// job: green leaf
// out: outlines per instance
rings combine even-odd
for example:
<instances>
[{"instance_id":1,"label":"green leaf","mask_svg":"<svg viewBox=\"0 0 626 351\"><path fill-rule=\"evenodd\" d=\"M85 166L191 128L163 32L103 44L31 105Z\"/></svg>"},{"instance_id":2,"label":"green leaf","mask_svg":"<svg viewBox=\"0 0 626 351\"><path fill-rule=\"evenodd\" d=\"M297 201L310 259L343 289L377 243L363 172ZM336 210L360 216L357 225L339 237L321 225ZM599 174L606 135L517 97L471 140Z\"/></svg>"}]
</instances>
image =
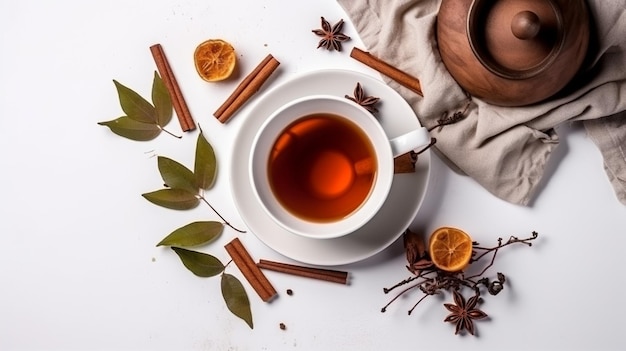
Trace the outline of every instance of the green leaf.
<instances>
[{"instance_id":1,"label":"green leaf","mask_svg":"<svg viewBox=\"0 0 626 351\"><path fill-rule=\"evenodd\" d=\"M222 294L228 308L233 314L242 319L248 324L251 329L253 329L253 323L250 303L246 292L240 281L235 277L229 274L222 274L221 285Z\"/></svg>"},{"instance_id":2,"label":"green leaf","mask_svg":"<svg viewBox=\"0 0 626 351\"><path fill-rule=\"evenodd\" d=\"M186 190L195 194L198 193L198 187L193 172L178 162L166 157L160 156L158 158L158 168L161 174L163 180L167 186L173 189L179 189Z\"/></svg>"},{"instance_id":3,"label":"green leaf","mask_svg":"<svg viewBox=\"0 0 626 351\"><path fill-rule=\"evenodd\" d=\"M123 116L116 119L97 123L100 125L109 127L112 132L123 137L133 140L140 141L147 141L153 139L160 134L161 130L157 125L137 121L125 116Z\"/></svg>"},{"instance_id":4,"label":"green leaf","mask_svg":"<svg viewBox=\"0 0 626 351\"><path fill-rule=\"evenodd\" d=\"M200 132L197 141L194 169L197 185L203 189L207 189L211 187L216 179L217 169L217 164L215 154L213 149L204 136L202 132Z\"/></svg>"},{"instance_id":5,"label":"green leaf","mask_svg":"<svg viewBox=\"0 0 626 351\"><path fill-rule=\"evenodd\" d=\"M216 239L221 233L224 227L223 223L215 221L197 221L189 224L177 229L170 234L157 244L157 246L166 246L189 247L208 243Z\"/></svg>"},{"instance_id":6,"label":"green leaf","mask_svg":"<svg viewBox=\"0 0 626 351\"><path fill-rule=\"evenodd\" d=\"M159 126L163 127L167 125L172 119L173 111L172 101L168 91L163 81L155 70L152 89L152 101L155 108L156 118L156 122Z\"/></svg>"},{"instance_id":7,"label":"green leaf","mask_svg":"<svg viewBox=\"0 0 626 351\"><path fill-rule=\"evenodd\" d=\"M199 252L176 247L172 247L183 263L191 272L200 277L211 277L223 272L225 267L219 259L211 255Z\"/></svg>"},{"instance_id":8,"label":"green leaf","mask_svg":"<svg viewBox=\"0 0 626 351\"><path fill-rule=\"evenodd\" d=\"M137 93L129 88L114 80L113 81L117 90L121 107L127 116L132 119L140 122L156 124L157 120L155 108L146 100Z\"/></svg>"},{"instance_id":9,"label":"green leaf","mask_svg":"<svg viewBox=\"0 0 626 351\"><path fill-rule=\"evenodd\" d=\"M195 208L199 204L199 200L195 194L182 189L162 189L153 192L141 194L144 198L153 203L160 206L172 209L181 210L185 210Z\"/></svg>"}]
</instances>

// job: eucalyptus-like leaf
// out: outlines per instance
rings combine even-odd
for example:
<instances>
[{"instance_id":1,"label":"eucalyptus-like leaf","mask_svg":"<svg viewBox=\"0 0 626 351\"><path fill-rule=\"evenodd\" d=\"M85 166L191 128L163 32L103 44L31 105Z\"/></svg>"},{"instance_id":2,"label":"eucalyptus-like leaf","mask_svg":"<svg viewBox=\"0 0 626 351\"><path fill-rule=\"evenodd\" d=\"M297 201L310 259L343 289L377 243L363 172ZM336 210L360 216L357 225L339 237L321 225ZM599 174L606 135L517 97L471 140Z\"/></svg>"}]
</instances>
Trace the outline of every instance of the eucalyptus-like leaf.
<instances>
[{"instance_id":1,"label":"eucalyptus-like leaf","mask_svg":"<svg viewBox=\"0 0 626 351\"><path fill-rule=\"evenodd\" d=\"M213 149L204 136L202 132L198 136L196 150L194 169L197 185L203 189L207 189L211 187L216 179L217 167L216 157Z\"/></svg>"},{"instance_id":2,"label":"eucalyptus-like leaf","mask_svg":"<svg viewBox=\"0 0 626 351\"><path fill-rule=\"evenodd\" d=\"M205 253L185 249L176 247L172 247L172 249L179 257L184 265L194 274L200 277L210 277L215 276L223 272L225 267L220 260L213 256Z\"/></svg>"},{"instance_id":3,"label":"eucalyptus-like leaf","mask_svg":"<svg viewBox=\"0 0 626 351\"><path fill-rule=\"evenodd\" d=\"M167 89L162 79L155 70L152 89L152 102L155 108L156 118L156 122L159 126L163 127L167 125L172 118L173 112L173 107L171 98Z\"/></svg>"},{"instance_id":4,"label":"eucalyptus-like leaf","mask_svg":"<svg viewBox=\"0 0 626 351\"><path fill-rule=\"evenodd\" d=\"M171 209L180 210L185 210L194 208L198 205L200 200L197 198L195 194L183 189L163 189L152 192L142 194L143 197L149 201L157 205Z\"/></svg>"},{"instance_id":5,"label":"eucalyptus-like leaf","mask_svg":"<svg viewBox=\"0 0 626 351\"><path fill-rule=\"evenodd\" d=\"M176 161L166 157L160 156L158 158L158 168L161 174L163 180L167 186L173 189L182 189L190 192L196 194L198 193L198 187L196 184L196 180L193 172L183 165Z\"/></svg>"},{"instance_id":6,"label":"eucalyptus-like leaf","mask_svg":"<svg viewBox=\"0 0 626 351\"><path fill-rule=\"evenodd\" d=\"M250 302L246 292L242 284L235 276L225 273L221 277L221 286L222 294L228 308L232 313L246 322L251 329L253 329L253 323Z\"/></svg>"},{"instance_id":7,"label":"eucalyptus-like leaf","mask_svg":"<svg viewBox=\"0 0 626 351\"><path fill-rule=\"evenodd\" d=\"M223 223L215 221L197 221L179 228L174 231L157 244L157 246L165 246L190 247L209 243L217 238L221 234L224 227Z\"/></svg>"},{"instance_id":8,"label":"eucalyptus-like leaf","mask_svg":"<svg viewBox=\"0 0 626 351\"><path fill-rule=\"evenodd\" d=\"M153 124L136 121L126 116L123 116L116 119L108 121L98 122L99 125L105 126L109 127L112 132L120 136L137 141L147 141L153 139L160 134L161 130L157 125Z\"/></svg>"},{"instance_id":9,"label":"eucalyptus-like leaf","mask_svg":"<svg viewBox=\"0 0 626 351\"><path fill-rule=\"evenodd\" d=\"M157 118L155 108L146 100L137 93L131 89L114 80L113 81L117 90L121 107L125 114L130 118L140 122L156 124L157 122Z\"/></svg>"}]
</instances>

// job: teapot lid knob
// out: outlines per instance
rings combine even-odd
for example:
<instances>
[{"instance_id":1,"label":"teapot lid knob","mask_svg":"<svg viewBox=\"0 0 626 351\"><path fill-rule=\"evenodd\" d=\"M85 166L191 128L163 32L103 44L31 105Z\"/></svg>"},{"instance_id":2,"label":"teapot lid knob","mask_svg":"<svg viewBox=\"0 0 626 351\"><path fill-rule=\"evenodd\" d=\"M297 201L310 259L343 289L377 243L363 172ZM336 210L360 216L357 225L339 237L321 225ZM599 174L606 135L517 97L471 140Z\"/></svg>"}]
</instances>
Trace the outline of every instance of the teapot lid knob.
<instances>
[{"instance_id":1,"label":"teapot lid knob","mask_svg":"<svg viewBox=\"0 0 626 351\"><path fill-rule=\"evenodd\" d=\"M540 32L541 28L541 22L539 17L534 12L530 11L521 11L514 16L511 22L511 30L514 36L521 40L526 40L534 38Z\"/></svg>"}]
</instances>

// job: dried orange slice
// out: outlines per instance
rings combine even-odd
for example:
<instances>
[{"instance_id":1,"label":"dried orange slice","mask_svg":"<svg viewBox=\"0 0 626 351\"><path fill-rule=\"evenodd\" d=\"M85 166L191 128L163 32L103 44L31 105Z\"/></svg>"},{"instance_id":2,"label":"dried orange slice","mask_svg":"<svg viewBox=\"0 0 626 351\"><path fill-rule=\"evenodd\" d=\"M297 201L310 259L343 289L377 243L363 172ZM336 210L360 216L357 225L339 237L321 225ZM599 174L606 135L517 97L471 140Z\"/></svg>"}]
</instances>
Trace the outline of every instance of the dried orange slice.
<instances>
[{"instance_id":1,"label":"dried orange slice","mask_svg":"<svg viewBox=\"0 0 626 351\"><path fill-rule=\"evenodd\" d=\"M194 61L196 70L202 79L209 82L221 81L229 77L233 72L236 65L236 55L233 46L229 43L221 39L210 39L203 42L196 47L194 54Z\"/></svg>"},{"instance_id":2,"label":"dried orange slice","mask_svg":"<svg viewBox=\"0 0 626 351\"><path fill-rule=\"evenodd\" d=\"M455 272L463 270L469 263L472 253L472 238L466 233L459 229L451 227L442 227L435 230L429 240L429 251L433 264L440 269L449 272Z\"/></svg>"}]
</instances>

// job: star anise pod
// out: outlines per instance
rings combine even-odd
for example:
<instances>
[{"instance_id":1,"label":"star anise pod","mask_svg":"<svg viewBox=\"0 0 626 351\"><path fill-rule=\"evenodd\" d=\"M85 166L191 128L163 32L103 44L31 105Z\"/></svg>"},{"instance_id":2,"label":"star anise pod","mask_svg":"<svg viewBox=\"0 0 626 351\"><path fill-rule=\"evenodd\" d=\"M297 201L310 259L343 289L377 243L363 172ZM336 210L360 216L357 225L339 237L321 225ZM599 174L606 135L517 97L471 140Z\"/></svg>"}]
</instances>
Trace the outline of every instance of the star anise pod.
<instances>
[{"instance_id":1,"label":"star anise pod","mask_svg":"<svg viewBox=\"0 0 626 351\"><path fill-rule=\"evenodd\" d=\"M479 299L479 294L478 292L466 302L463 296L455 289L453 293L455 304L447 303L443 306L451 312L445 319L444 322L456 323L456 329L455 334L457 334L463 330L467 330L470 334L475 335L474 320L479 320L487 317L487 314L475 307Z\"/></svg>"},{"instance_id":2,"label":"star anise pod","mask_svg":"<svg viewBox=\"0 0 626 351\"><path fill-rule=\"evenodd\" d=\"M350 97L349 95L345 95L346 98L360 105L370 112L370 113L374 113L379 112L375 106L379 102L380 98L372 96L366 96L364 91L362 87L358 81L353 93L354 97Z\"/></svg>"},{"instance_id":3,"label":"star anise pod","mask_svg":"<svg viewBox=\"0 0 626 351\"><path fill-rule=\"evenodd\" d=\"M341 42L346 41L351 38L341 32L344 23L343 18L333 26L331 27L330 23L326 21L324 17L321 17L321 29L311 30L315 34L322 37L318 44L317 48L323 47L328 50L332 50L341 51Z\"/></svg>"}]
</instances>

